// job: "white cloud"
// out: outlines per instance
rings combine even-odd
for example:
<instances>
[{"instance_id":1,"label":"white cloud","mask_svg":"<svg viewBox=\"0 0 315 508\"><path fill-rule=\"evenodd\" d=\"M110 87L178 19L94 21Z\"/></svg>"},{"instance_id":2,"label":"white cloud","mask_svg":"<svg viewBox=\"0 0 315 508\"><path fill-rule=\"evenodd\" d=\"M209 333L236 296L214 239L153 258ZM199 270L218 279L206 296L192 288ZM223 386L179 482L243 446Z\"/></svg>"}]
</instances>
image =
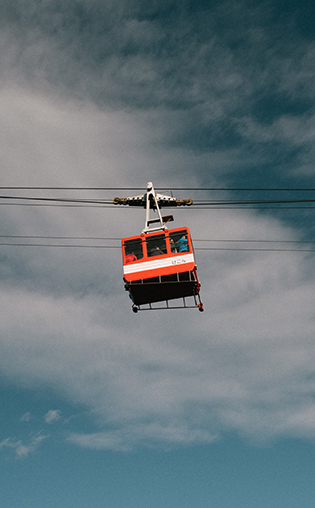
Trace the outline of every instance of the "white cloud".
<instances>
[{"instance_id":1,"label":"white cloud","mask_svg":"<svg viewBox=\"0 0 315 508\"><path fill-rule=\"evenodd\" d=\"M31 418L31 414L30 412L26 412L20 419L20 421L24 422L28 422L30 421L32 417Z\"/></svg>"},{"instance_id":2,"label":"white cloud","mask_svg":"<svg viewBox=\"0 0 315 508\"><path fill-rule=\"evenodd\" d=\"M7 448L12 450L15 452L16 458L26 458L30 454L36 452L39 447L43 441L50 436L38 434L29 439L27 443L23 443L21 440L14 438L8 438L4 440L0 443L0 450Z\"/></svg>"},{"instance_id":3,"label":"white cloud","mask_svg":"<svg viewBox=\"0 0 315 508\"><path fill-rule=\"evenodd\" d=\"M46 423L51 424L53 424L58 421L61 417L61 411L59 410L50 410L45 414L44 418Z\"/></svg>"},{"instance_id":4,"label":"white cloud","mask_svg":"<svg viewBox=\"0 0 315 508\"><path fill-rule=\"evenodd\" d=\"M173 425L169 423L165 425L159 422L147 424L128 425L120 429L90 434L80 434L76 433L70 434L67 440L72 443L85 448L96 449L100 450L105 449L119 451L127 451L138 446L165 446L169 445L173 446L203 443L209 443L216 440L216 436L206 429L192 429L183 424L178 424L177 422Z\"/></svg>"}]
</instances>

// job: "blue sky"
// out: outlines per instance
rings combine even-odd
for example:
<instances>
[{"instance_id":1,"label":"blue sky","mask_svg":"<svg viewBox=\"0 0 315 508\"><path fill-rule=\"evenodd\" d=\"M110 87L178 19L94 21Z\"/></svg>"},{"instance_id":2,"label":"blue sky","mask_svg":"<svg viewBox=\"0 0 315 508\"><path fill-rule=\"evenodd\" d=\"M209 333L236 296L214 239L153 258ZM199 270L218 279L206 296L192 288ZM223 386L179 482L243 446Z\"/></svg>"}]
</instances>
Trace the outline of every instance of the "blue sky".
<instances>
[{"instance_id":1,"label":"blue sky","mask_svg":"<svg viewBox=\"0 0 315 508\"><path fill-rule=\"evenodd\" d=\"M314 257L311 243L292 243L314 241L314 211L310 208L216 208L209 210L196 207L174 210L174 227L189 226L196 246L225 248L228 240L266 241L261 247L287 246L287 251L196 250L205 313L192 310L133 314L123 286L119 249L22 247L0 245L0 279L1 497L4 508L107 507L288 508L309 507L314 499L315 456L314 311ZM282 199L314 199L314 192L297 192L292 189L314 189L315 125L314 81L315 73L314 7L311 2L255 1L87 0L68 1L2 0L0 7L0 87L1 187L135 187L144 190L149 180L158 188L224 188L224 191L174 191L175 196L197 200ZM142 232L145 211L106 207L16 206L16 202L1 198L1 243L27 243L26 236L43 237L32 242L50 243L49 237L68 237L121 238ZM1 196L113 199L134 193L126 191L71 191L1 189ZM242 191L238 188L286 188L287 192Z\"/></svg>"}]
</instances>

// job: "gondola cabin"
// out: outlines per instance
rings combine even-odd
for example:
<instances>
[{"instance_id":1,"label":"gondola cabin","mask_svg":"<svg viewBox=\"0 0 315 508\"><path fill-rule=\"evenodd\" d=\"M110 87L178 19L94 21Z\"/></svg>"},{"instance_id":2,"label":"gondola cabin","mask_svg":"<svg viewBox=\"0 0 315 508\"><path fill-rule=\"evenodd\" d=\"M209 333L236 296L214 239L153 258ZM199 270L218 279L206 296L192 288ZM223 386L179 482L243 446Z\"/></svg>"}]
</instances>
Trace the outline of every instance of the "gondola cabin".
<instances>
[{"instance_id":1,"label":"gondola cabin","mask_svg":"<svg viewBox=\"0 0 315 508\"><path fill-rule=\"evenodd\" d=\"M143 233L138 236L129 237L122 240L123 271L125 286L133 302L133 309L136 313L140 305L149 304L156 302L166 301L193 296L199 296L199 310L204 310L199 295L200 285L197 275L197 271L191 236L188 228L179 228L175 229Z\"/></svg>"}]
</instances>

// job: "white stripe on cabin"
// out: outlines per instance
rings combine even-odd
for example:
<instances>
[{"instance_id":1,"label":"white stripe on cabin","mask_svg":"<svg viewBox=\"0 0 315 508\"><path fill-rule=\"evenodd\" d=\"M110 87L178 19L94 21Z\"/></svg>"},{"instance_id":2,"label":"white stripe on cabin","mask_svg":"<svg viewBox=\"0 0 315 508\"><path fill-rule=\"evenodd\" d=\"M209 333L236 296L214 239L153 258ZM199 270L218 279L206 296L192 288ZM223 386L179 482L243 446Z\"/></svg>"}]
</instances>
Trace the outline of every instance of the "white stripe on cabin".
<instances>
[{"instance_id":1,"label":"white stripe on cabin","mask_svg":"<svg viewBox=\"0 0 315 508\"><path fill-rule=\"evenodd\" d=\"M185 254L173 256L161 259L156 259L139 263L131 263L123 266L125 275L138 272L142 272L146 271L160 268L171 267L175 265L181 265L187 263L195 262L194 259L194 255L191 253Z\"/></svg>"}]
</instances>

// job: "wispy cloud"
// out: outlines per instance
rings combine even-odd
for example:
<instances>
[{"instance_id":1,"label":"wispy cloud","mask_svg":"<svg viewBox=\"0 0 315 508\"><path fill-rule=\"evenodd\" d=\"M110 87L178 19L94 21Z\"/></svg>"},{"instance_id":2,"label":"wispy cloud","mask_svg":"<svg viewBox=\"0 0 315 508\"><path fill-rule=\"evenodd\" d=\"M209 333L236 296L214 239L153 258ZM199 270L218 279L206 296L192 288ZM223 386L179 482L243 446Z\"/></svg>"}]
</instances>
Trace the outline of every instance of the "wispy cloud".
<instances>
[{"instance_id":1,"label":"wispy cloud","mask_svg":"<svg viewBox=\"0 0 315 508\"><path fill-rule=\"evenodd\" d=\"M8 449L12 450L15 454L16 458L21 458L19 459L26 458L30 454L36 452L39 447L43 441L49 437L48 435L42 435L38 434L30 438L27 442L22 442L24 441L14 438L10 437L4 440L0 444L0 450Z\"/></svg>"},{"instance_id":2,"label":"wispy cloud","mask_svg":"<svg viewBox=\"0 0 315 508\"><path fill-rule=\"evenodd\" d=\"M28 422L30 421L32 417L30 412L26 412L25 415L24 413L20 419L20 421L24 422Z\"/></svg>"},{"instance_id":3,"label":"wispy cloud","mask_svg":"<svg viewBox=\"0 0 315 508\"><path fill-rule=\"evenodd\" d=\"M56 422L61 419L61 411L59 410L50 410L45 414L44 418L45 422L49 424L52 424Z\"/></svg>"},{"instance_id":4,"label":"wispy cloud","mask_svg":"<svg viewBox=\"0 0 315 508\"><path fill-rule=\"evenodd\" d=\"M155 447L175 446L182 445L186 446L191 444L208 443L215 441L218 438L208 430L204 429L193 430L183 424L181 425L169 423L164 425L159 422L146 424L127 425L122 428L110 431L106 431L90 434L83 434L73 433L68 436L67 441L85 448L103 450L105 449L119 451L128 451L132 449L144 446Z\"/></svg>"}]
</instances>

